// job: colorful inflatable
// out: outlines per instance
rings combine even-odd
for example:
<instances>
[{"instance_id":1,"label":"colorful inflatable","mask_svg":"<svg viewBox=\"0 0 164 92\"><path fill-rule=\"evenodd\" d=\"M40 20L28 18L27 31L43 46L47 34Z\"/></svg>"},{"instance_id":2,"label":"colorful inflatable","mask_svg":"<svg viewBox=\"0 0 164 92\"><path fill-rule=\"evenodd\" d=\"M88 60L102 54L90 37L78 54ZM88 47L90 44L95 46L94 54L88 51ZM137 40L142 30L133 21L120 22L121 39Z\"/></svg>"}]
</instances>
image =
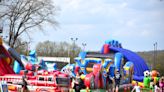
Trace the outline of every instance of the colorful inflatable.
<instances>
[{"instance_id":1,"label":"colorful inflatable","mask_svg":"<svg viewBox=\"0 0 164 92\"><path fill-rule=\"evenodd\" d=\"M9 74L14 74L14 72L10 66L11 62L12 64L12 59L9 52L7 51L4 45L6 43L3 43L1 37L0 38L0 75Z\"/></svg>"},{"instance_id":2,"label":"colorful inflatable","mask_svg":"<svg viewBox=\"0 0 164 92\"><path fill-rule=\"evenodd\" d=\"M77 73L78 69L77 70L75 64L68 64L62 68L61 71L63 73L69 74L69 76L74 77L76 76L76 71Z\"/></svg>"},{"instance_id":3,"label":"colorful inflatable","mask_svg":"<svg viewBox=\"0 0 164 92\"><path fill-rule=\"evenodd\" d=\"M145 62L140 56L133 52L129 50L123 48L121 43L118 42L120 41L112 40L107 40L103 46L100 52L80 52L79 55L75 60L76 65L79 66L83 73L86 75L84 79L86 87L90 89L99 88L106 88L108 84L106 83L108 83L107 76L114 77L116 68L118 70L119 70L124 79L124 80L121 81L121 84L126 84L130 83L134 84L136 80L137 81L141 87L148 86L150 85L146 85L148 81L149 82L148 78L145 78L144 75L144 71L149 69ZM156 75L153 71L152 73L152 77L153 75L155 80L156 79Z\"/></svg>"},{"instance_id":4,"label":"colorful inflatable","mask_svg":"<svg viewBox=\"0 0 164 92\"><path fill-rule=\"evenodd\" d=\"M86 75L84 82L87 88L94 89L99 89L104 88L105 90L107 85L106 84L106 81L107 83L106 78L108 76L104 76L102 72L101 73L102 69L102 65L100 64L95 64L93 67L93 72L90 73Z\"/></svg>"},{"instance_id":5,"label":"colorful inflatable","mask_svg":"<svg viewBox=\"0 0 164 92\"><path fill-rule=\"evenodd\" d=\"M7 87L9 91L16 92L20 91L21 88L22 90L22 81L25 76L26 76L26 81L28 84L27 88L28 86L29 91L36 92L50 91L53 92L67 92L69 91L70 81L70 77L66 74L59 71L54 71L50 72L45 70L39 71L35 71L38 64L32 64L28 61L26 57L22 55L21 57L14 49L13 49L9 47L9 46L2 42L1 37L0 39L0 82L3 81L4 81L7 83L8 87ZM25 69L25 70L21 70L19 69L20 74L15 74L11 67L10 68L11 61L12 63L11 56L18 62L17 65L22 66L23 69ZM42 62L39 64L43 66L46 64L43 62ZM36 73L35 75L33 74ZM19 68L18 66L17 68Z\"/></svg>"},{"instance_id":6,"label":"colorful inflatable","mask_svg":"<svg viewBox=\"0 0 164 92\"><path fill-rule=\"evenodd\" d=\"M131 62L135 65L134 66L133 80L137 81L142 82L144 77L144 73L143 72L147 70L149 70L149 69L143 58L142 58L137 54L129 50L123 48L120 42L119 44L119 41L113 40L107 40L103 46L100 52L99 53L97 52L93 53L89 52L82 52L80 53L78 58L82 58L80 59L85 60L85 58L93 57L91 58L97 58L97 57L101 59L104 58L108 58L112 59L113 58L114 65L117 69L121 70L123 65L127 62ZM78 60L74 60L77 62L77 61L79 62Z\"/></svg>"},{"instance_id":7,"label":"colorful inflatable","mask_svg":"<svg viewBox=\"0 0 164 92\"><path fill-rule=\"evenodd\" d=\"M91 89L98 88L107 88L108 84L108 78L107 78L108 76L113 77L114 77L115 71L115 69L119 69L118 70L123 72L124 69L122 69L123 63L124 65L123 55L120 53L115 53L114 55L110 56L110 55L106 53L107 54L103 54L99 53L101 54L96 53L96 55L90 55L92 58L89 57L89 55L85 58L82 59L83 56L81 58L80 56L76 58L75 59L76 65L80 67L83 73L86 75L84 81L86 86ZM131 79L132 77L133 65L132 61L130 64L130 62L125 65L126 73L126 81L123 83L130 83L132 79ZM86 55L88 55L83 52L78 55Z\"/></svg>"},{"instance_id":8,"label":"colorful inflatable","mask_svg":"<svg viewBox=\"0 0 164 92\"><path fill-rule=\"evenodd\" d=\"M60 81L65 82L68 88L69 82L68 78L76 76L77 72L83 72L84 75L79 76L82 78L86 87L90 89L106 89L108 85L108 77L114 77L116 68L120 72L124 79L124 80L121 81L121 84L127 84L132 82L139 81L139 85L146 88L150 88L150 82L153 80L154 83L157 83L159 79L157 75L158 75L157 71L153 71L149 72L149 69L145 62L140 56L133 52L129 50L124 49L119 41L113 40L107 40L109 41L105 41L105 43L102 47L101 51L99 52L81 52L77 58L75 58L75 64L69 64L64 67L63 67L61 71L54 71L50 72L48 71L46 63L42 60L38 60L37 57L36 51L31 51L29 54L28 59L27 57L23 55L19 55L12 49L2 44L1 40L0 43L0 72L0 76L8 73L10 74L15 73L13 72L23 75L27 72L25 71L28 70L27 75L30 76L30 82L34 82L31 80L37 80L41 82L44 78L47 83L38 83L36 86L41 85L47 86L51 84L46 84L53 80L51 76L48 75L53 75L56 81L56 83L60 85ZM16 60L14 63L14 71L9 67L11 63L11 59L9 54L8 52L12 53L11 54ZM57 69L55 64L51 66L55 69ZM43 69L40 71L35 71L39 69L38 68ZM6 76L8 77L6 78L10 80L10 76ZM57 85L54 82L53 86ZM4 77L3 76L0 78L2 79ZM35 75L35 78L32 77ZM64 79L61 78L64 77ZM45 79L48 78L50 79Z\"/></svg>"},{"instance_id":9,"label":"colorful inflatable","mask_svg":"<svg viewBox=\"0 0 164 92\"><path fill-rule=\"evenodd\" d=\"M125 78L123 82L125 84L131 83L133 79L132 80L133 71L134 67L133 69L134 65L132 62L128 61L128 63L127 61L123 67L124 72L124 76Z\"/></svg>"},{"instance_id":10,"label":"colorful inflatable","mask_svg":"<svg viewBox=\"0 0 164 92\"><path fill-rule=\"evenodd\" d=\"M42 60L38 60L37 58L37 54L35 50L31 50L29 53L29 56L26 57L25 55L20 55L20 58L23 63L23 66L21 65L20 64L17 60L14 61L14 65L13 69L15 73L19 74L20 72L20 70L24 69L33 71L37 70L35 69L36 65L40 68L37 69L41 69L48 70L48 67L44 61L45 60L40 59ZM56 66L57 65L53 65L54 70L57 69Z\"/></svg>"},{"instance_id":11,"label":"colorful inflatable","mask_svg":"<svg viewBox=\"0 0 164 92\"><path fill-rule=\"evenodd\" d=\"M80 66L81 69L84 74L87 74L88 72L92 72L92 67L88 67L89 64L92 64L93 67L93 64L101 63L103 61L99 58L86 58L83 60L80 58L75 58L76 65L79 66Z\"/></svg>"}]
</instances>

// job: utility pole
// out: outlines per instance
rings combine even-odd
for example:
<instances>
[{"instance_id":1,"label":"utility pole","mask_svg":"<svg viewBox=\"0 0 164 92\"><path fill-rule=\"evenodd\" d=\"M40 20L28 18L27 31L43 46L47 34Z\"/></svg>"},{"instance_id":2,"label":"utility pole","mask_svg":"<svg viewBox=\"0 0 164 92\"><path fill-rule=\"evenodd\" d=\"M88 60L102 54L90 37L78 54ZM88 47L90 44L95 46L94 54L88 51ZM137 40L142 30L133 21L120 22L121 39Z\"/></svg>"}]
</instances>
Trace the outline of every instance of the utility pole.
<instances>
[{"instance_id":1,"label":"utility pole","mask_svg":"<svg viewBox=\"0 0 164 92\"><path fill-rule=\"evenodd\" d=\"M83 51L85 51L85 47L87 44L86 43L82 43L83 49Z\"/></svg>"},{"instance_id":2,"label":"utility pole","mask_svg":"<svg viewBox=\"0 0 164 92\"><path fill-rule=\"evenodd\" d=\"M29 47L30 42L25 42L24 44L26 47L26 55L28 56L30 50Z\"/></svg>"},{"instance_id":3,"label":"utility pole","mask_svg":"<svg viewBox=\"0 0 164 92\"><path fill-rule=\"evenodd\" d=\"M155 61L156 61L155 63L155 66L156 66L157 62L159 62L157 61L157 42L155 43ZM155 67L156 68L156 67Z\"/></svg>"},{"instance_id":4,"label":"utility pole","mask_svg":"<svg viewBox=\"0 0 164 92\"><path fill-rule=\"evenodd\" d=\"M154 60L153 65L153 69L155 69L155 51L156 45L155 47L156 44L155 43L153 44L154 48Z\"/></svg>"},{"instance_id":5,"label":"utility pole","mask_svg":"<svg viewBox=\"0 0 164 92\"><path fill-rule=\"evenodd\" d=\"M79 38L71 38L71 40L73 43L73 58L72 56L73 60L72 61L74 60L75 54L75 44L78 39Z\"/></svg>"},{"instance_id":6,"label":"utility pole","mask_svg":"<svg viewBox=\"0 0 164 92\"><path fill-rule=\"evenodd\" d=\"M154 62L153 64L154 68L153 66L154 70L156 68L155 65L156 67L157 57L157 42L156 42L152 45L154 45Z\"/></svg>"}]
</instances>

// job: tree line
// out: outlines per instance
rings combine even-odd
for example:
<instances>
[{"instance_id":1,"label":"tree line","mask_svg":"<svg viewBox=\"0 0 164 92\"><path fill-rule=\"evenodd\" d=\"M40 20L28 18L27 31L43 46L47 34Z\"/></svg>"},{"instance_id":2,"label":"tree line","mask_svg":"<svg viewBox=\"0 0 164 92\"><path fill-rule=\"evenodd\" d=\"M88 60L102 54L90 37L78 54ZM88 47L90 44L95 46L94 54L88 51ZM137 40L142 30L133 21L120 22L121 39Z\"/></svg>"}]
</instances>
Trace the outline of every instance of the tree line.
<instances>
[{"instance_id":1,"label":"tree line","mask_svg":"<svg viewBox=\"0 0 164 92\"><path fill-rule=\"evenodd\" d=\"M43 42L39 42L36 47L36 50L39 56L45 56L60 57L65 57L74 56L72 55L77 56L78 54L81 50L81 49L78 45L74 44L72 44L65 42L55 42L49 41L45 41Z\"/></svg>"},{"instance_id":2,"label":"tree line","mask_svg":"<svg viewBox=\"0 0 164 92\"><path fill-rule=\"evenodd\" d=\"M150 68L151 69L153 70L154 69L160 72L161 76L164 76L164 69L163 64L164 66L164 60L163 62L164 58L164 50L159 50L158 49L157 54L154 59L154 51L150 51L136 52L142 57L143 57L147 64Z\"/></svg>"},{"instance_id":3,"label":"tree line","mask_svg":"<svg viewBox=\"0 0 164 92\"><path fill-rule=\"evenodd\" d=\"M46 40L48 41L40 42L38 43L35 48L36 51L38 56L54 57L70 57L72 62L73 62L73 58L78 56L78 55L82 49L81 48L81 47L76 44L71 44L67 42L56 42L50 41ZM26 55L28 55L29 51L30 51L29 48L28 44L24 44L26 45L23 45L16 49L19 53ZM25 41L24 43L26 43Z\"/></svg>"}]
</instances>

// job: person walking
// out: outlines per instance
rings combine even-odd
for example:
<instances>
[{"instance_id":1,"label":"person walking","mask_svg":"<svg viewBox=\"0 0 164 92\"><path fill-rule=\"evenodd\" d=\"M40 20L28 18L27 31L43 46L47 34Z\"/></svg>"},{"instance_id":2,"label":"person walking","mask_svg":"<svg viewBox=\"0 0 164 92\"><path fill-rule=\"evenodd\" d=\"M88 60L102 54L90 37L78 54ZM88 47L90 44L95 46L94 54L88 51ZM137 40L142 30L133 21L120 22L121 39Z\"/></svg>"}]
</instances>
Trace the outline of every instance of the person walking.
<instances>
[{"instance_id":1,"label":"person walking","mask_svg":"<svg viewBox=\"0 0 164 92\"><path fill-rule=\"evenodd\" d=\"M114 77L115 83L115 88L116 92L118 92L119 87L121 78L122 77L118 69L116 69L116 72Z\"/></svg>"},{"instance_id":2,"label":"person walking","mask_svg":"<svg viewBox=\"0 0 164 92\"><path fill-rule=\"evenodd\" d=\"M26 75L28 71L25 71L23 76L22 77L22 91L20 92L29 92L27 87L28 83L27 85L27 79Z\"/></svg>"},{"instance_id":3,"label":"person walking","mask_svg":"<svg viewBox=\"0 0 164 92\"><path fill-rule=\"evenodd\" d=\"M76 75L74 82L74 87L73 87L75 90L75 92L80 92L81 89L85 88L84 82L83 81L80 76L81 76L82 72L78 73L80 72L77 72Z\"/></svg>"},{"instance_id":4,"label":"person walking","mask_svg":"<svg viewBox=\"0 0 164 92\"><path fill-rule=\"evenodd\" d=\"M114 79L114 76L111 75L109 70L107 73L108 84L107 88L107 92L114 92L115 83L114 85L115 82Z\"/></svg>"},{"instance_id":5,"label":"person walking","mask_svg":"<svg viewBox=\"0 0 164 92\"><path fill-rule=\"evenodd\" d=\"M109 76L108 75L108 80L109 84L108 88L108 92L114 92L115 82L113 77Z\"/></svg>"}]
</instances>

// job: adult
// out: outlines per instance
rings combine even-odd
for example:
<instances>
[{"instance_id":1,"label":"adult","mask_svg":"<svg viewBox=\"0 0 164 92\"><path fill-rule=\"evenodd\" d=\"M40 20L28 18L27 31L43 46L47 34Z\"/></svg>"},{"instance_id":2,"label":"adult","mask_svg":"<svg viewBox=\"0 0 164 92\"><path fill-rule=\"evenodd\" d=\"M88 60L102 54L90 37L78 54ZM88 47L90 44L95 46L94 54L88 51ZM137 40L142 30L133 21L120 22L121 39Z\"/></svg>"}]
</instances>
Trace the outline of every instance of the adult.
<instances>
[{"instance_id":1,"label":"adult","mask_svg":"<svg viewBox=\"0 0 164 92\"><path fill-rule=\"evenodd\" d=\"M115 84L114 78L110 76L108 76L108 80L109 84L108 88L108 92L114 92Z\"/></svg>"},{"instance_id":2,"label":"adult","mask_svg":"<svg viewBox=\"0 0 164 92\"><path fill-rule=\"evenodd\" d=\"M74 82L74 87L73 87L75 90L75 92L80 92L81 89L85 88L84 82L83 81L80 76L81 76L82 73L80 72L81 73L77 72L76 75Z\"/></svg>"},{"instance_id":3,"label":"adult","mask_svg":"<svg viewBox=\"0 0 164 92\"><path fill-rule=\"evenodd\" d=\"M121 77L121 75L118 69L116 69L116 72L114 77L115 81L115 88L116 92L118 92L119 87L122 75Z\"/></svg>"},{"instance_id":4,"label":"adult","mask_svg":"<svg viewBox=\"0 0 164 92\"><path fill-rule=\"evenodd\" d=\"M109 70L107 73L108 84L107 89L108 92L114 92L115 83L114 78L115 77L111 75Z\"/></svg>"},{"instance_id":5,"label":"adult","mask_svg":"<svg viewBox=\"0 0 164 92\"><path fill-rule=\"evenodd\" d=\"M23 76L22 77L22 92L29 92L27 87L28 83L27 85L27 79L26 75L28 71L25 71Z\"/></svg>"}]
</instances>

